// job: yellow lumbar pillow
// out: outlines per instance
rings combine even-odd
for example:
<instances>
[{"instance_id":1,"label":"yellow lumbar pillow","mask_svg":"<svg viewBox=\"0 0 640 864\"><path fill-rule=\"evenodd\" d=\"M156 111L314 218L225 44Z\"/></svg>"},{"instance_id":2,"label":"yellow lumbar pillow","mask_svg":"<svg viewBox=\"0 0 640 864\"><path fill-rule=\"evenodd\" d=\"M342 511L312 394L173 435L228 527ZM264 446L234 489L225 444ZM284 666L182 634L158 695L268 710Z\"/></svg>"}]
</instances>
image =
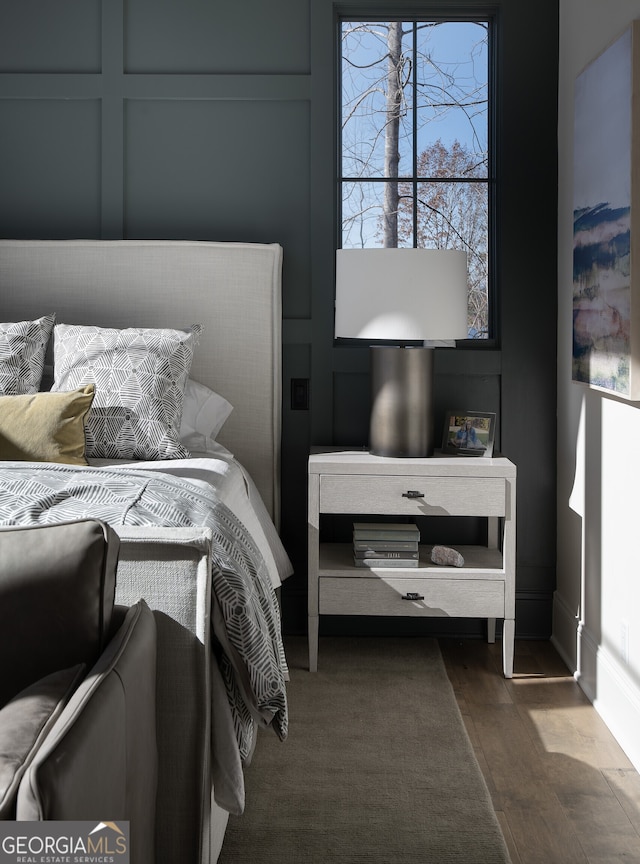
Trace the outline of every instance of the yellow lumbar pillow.
<instances>
[{"instance_id":1,"label":"yellow lumbar pillow","mask_svg":"<svg viewBox=\"0 0 640 864\"><path fill-rule=\"evenodd\" d=\"M0 460L51 462L86 465L84 420L92 404L95 392L95 384L90 384L76 390L65 392L47 392L25 395L0 396Z\"/></svg>"}]
</instances>

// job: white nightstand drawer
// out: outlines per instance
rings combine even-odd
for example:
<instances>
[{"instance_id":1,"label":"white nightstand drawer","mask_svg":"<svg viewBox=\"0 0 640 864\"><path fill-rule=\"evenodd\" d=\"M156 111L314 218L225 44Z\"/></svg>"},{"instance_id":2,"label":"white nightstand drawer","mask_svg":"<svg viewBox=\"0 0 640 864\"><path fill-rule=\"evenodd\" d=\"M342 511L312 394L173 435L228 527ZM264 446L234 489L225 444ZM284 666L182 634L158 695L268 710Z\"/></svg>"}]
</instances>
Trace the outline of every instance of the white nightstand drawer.
<instances>
[{"instance_id":1,"label":"white nightstand drawer","mask_svg":"<svg viewBox=\"0 0 640 864\"><path fill-rule=\"evenodd\" d=\"M319 613L338 615L430 616L473 617L504 617L504 582L457 579L425 579L388 576L368 578L321 578L319 589ZM418 594L421 599L402 599L410 593Z\"/></svg>"},{"instance_id":2,"label":"white nightstand drawer","mask_svg":"<svg viewBox=\"0 0 640 864\"><path fill-rule=\"evenodd\" d=\"M413 476L333 475L326 474L320 476L320 512L331 513L357 513L413 516L430 515L501 516L505 514L505 482L503 478L480 477L429 477Z\"/></svg>"}]
</instances>

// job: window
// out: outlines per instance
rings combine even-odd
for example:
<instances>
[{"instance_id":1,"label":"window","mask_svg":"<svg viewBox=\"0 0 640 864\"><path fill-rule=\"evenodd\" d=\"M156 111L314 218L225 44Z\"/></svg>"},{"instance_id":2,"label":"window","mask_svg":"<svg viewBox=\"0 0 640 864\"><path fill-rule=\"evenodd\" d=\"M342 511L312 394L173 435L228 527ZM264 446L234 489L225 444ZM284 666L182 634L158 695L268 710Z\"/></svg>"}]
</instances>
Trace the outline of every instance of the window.
<instances>
[{"instance_id":1,"label":"window","mask_svg":"<svg viewBox=\"0 0 640 864\"><path fill-rule=\"evenodd\" d=\"M489 150L490 108L489 21L359 21L340 21L341 110L339 199L341 208L341 241L343 248L384 246L464 249L468 258L468 337L485 340L491 333L489 290L490 215L492 164Z\"/></svg>"}]
</instances>

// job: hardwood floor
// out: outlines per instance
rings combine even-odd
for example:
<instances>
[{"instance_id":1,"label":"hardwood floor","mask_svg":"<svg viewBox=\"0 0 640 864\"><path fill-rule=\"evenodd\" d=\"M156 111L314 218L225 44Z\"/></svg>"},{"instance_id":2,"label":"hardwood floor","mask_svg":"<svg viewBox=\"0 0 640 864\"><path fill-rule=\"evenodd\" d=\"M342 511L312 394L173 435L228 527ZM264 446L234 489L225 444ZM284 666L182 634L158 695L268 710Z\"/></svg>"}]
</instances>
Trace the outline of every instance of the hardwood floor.
<instances>
[{"instance_id":1,"label":"hardwood floor","mask_svg":"<svg viewBox=\"0 0 640 864\"><path fill-rule=\"evenodd\" d=\"M442 639L440 643L447 670L492 798L514 864L606 864L640 862L640 777L549 642L516 641L514 678L506 681L501 674L501 642L491 645L479 641Z\"/></svg>"}]
</instances>

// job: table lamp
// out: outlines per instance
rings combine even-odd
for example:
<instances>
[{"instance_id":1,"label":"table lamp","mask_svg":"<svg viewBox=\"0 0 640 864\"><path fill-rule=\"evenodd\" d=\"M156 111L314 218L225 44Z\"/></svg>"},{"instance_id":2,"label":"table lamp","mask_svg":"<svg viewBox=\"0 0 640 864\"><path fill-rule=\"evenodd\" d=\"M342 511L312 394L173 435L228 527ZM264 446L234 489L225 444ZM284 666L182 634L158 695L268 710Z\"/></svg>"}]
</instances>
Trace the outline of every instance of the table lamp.
<instances>
[{"instance_id":1,"label":"table lamp","mask_svg":"<svg viewBox=\"0 0 640 864\"><path fill-rule=\"evenodd\" d=\"M405 347L396 343L441 341L467 338L467 257L465 252L454 250L399 248L337 249L336 258L336 287L335 336L389 342L394 345L371 345L371 385L370 452L376 455L394 457L424 457L432 454L434 435L433 408L433 346Z\"/></svg>"}]
</instances>

